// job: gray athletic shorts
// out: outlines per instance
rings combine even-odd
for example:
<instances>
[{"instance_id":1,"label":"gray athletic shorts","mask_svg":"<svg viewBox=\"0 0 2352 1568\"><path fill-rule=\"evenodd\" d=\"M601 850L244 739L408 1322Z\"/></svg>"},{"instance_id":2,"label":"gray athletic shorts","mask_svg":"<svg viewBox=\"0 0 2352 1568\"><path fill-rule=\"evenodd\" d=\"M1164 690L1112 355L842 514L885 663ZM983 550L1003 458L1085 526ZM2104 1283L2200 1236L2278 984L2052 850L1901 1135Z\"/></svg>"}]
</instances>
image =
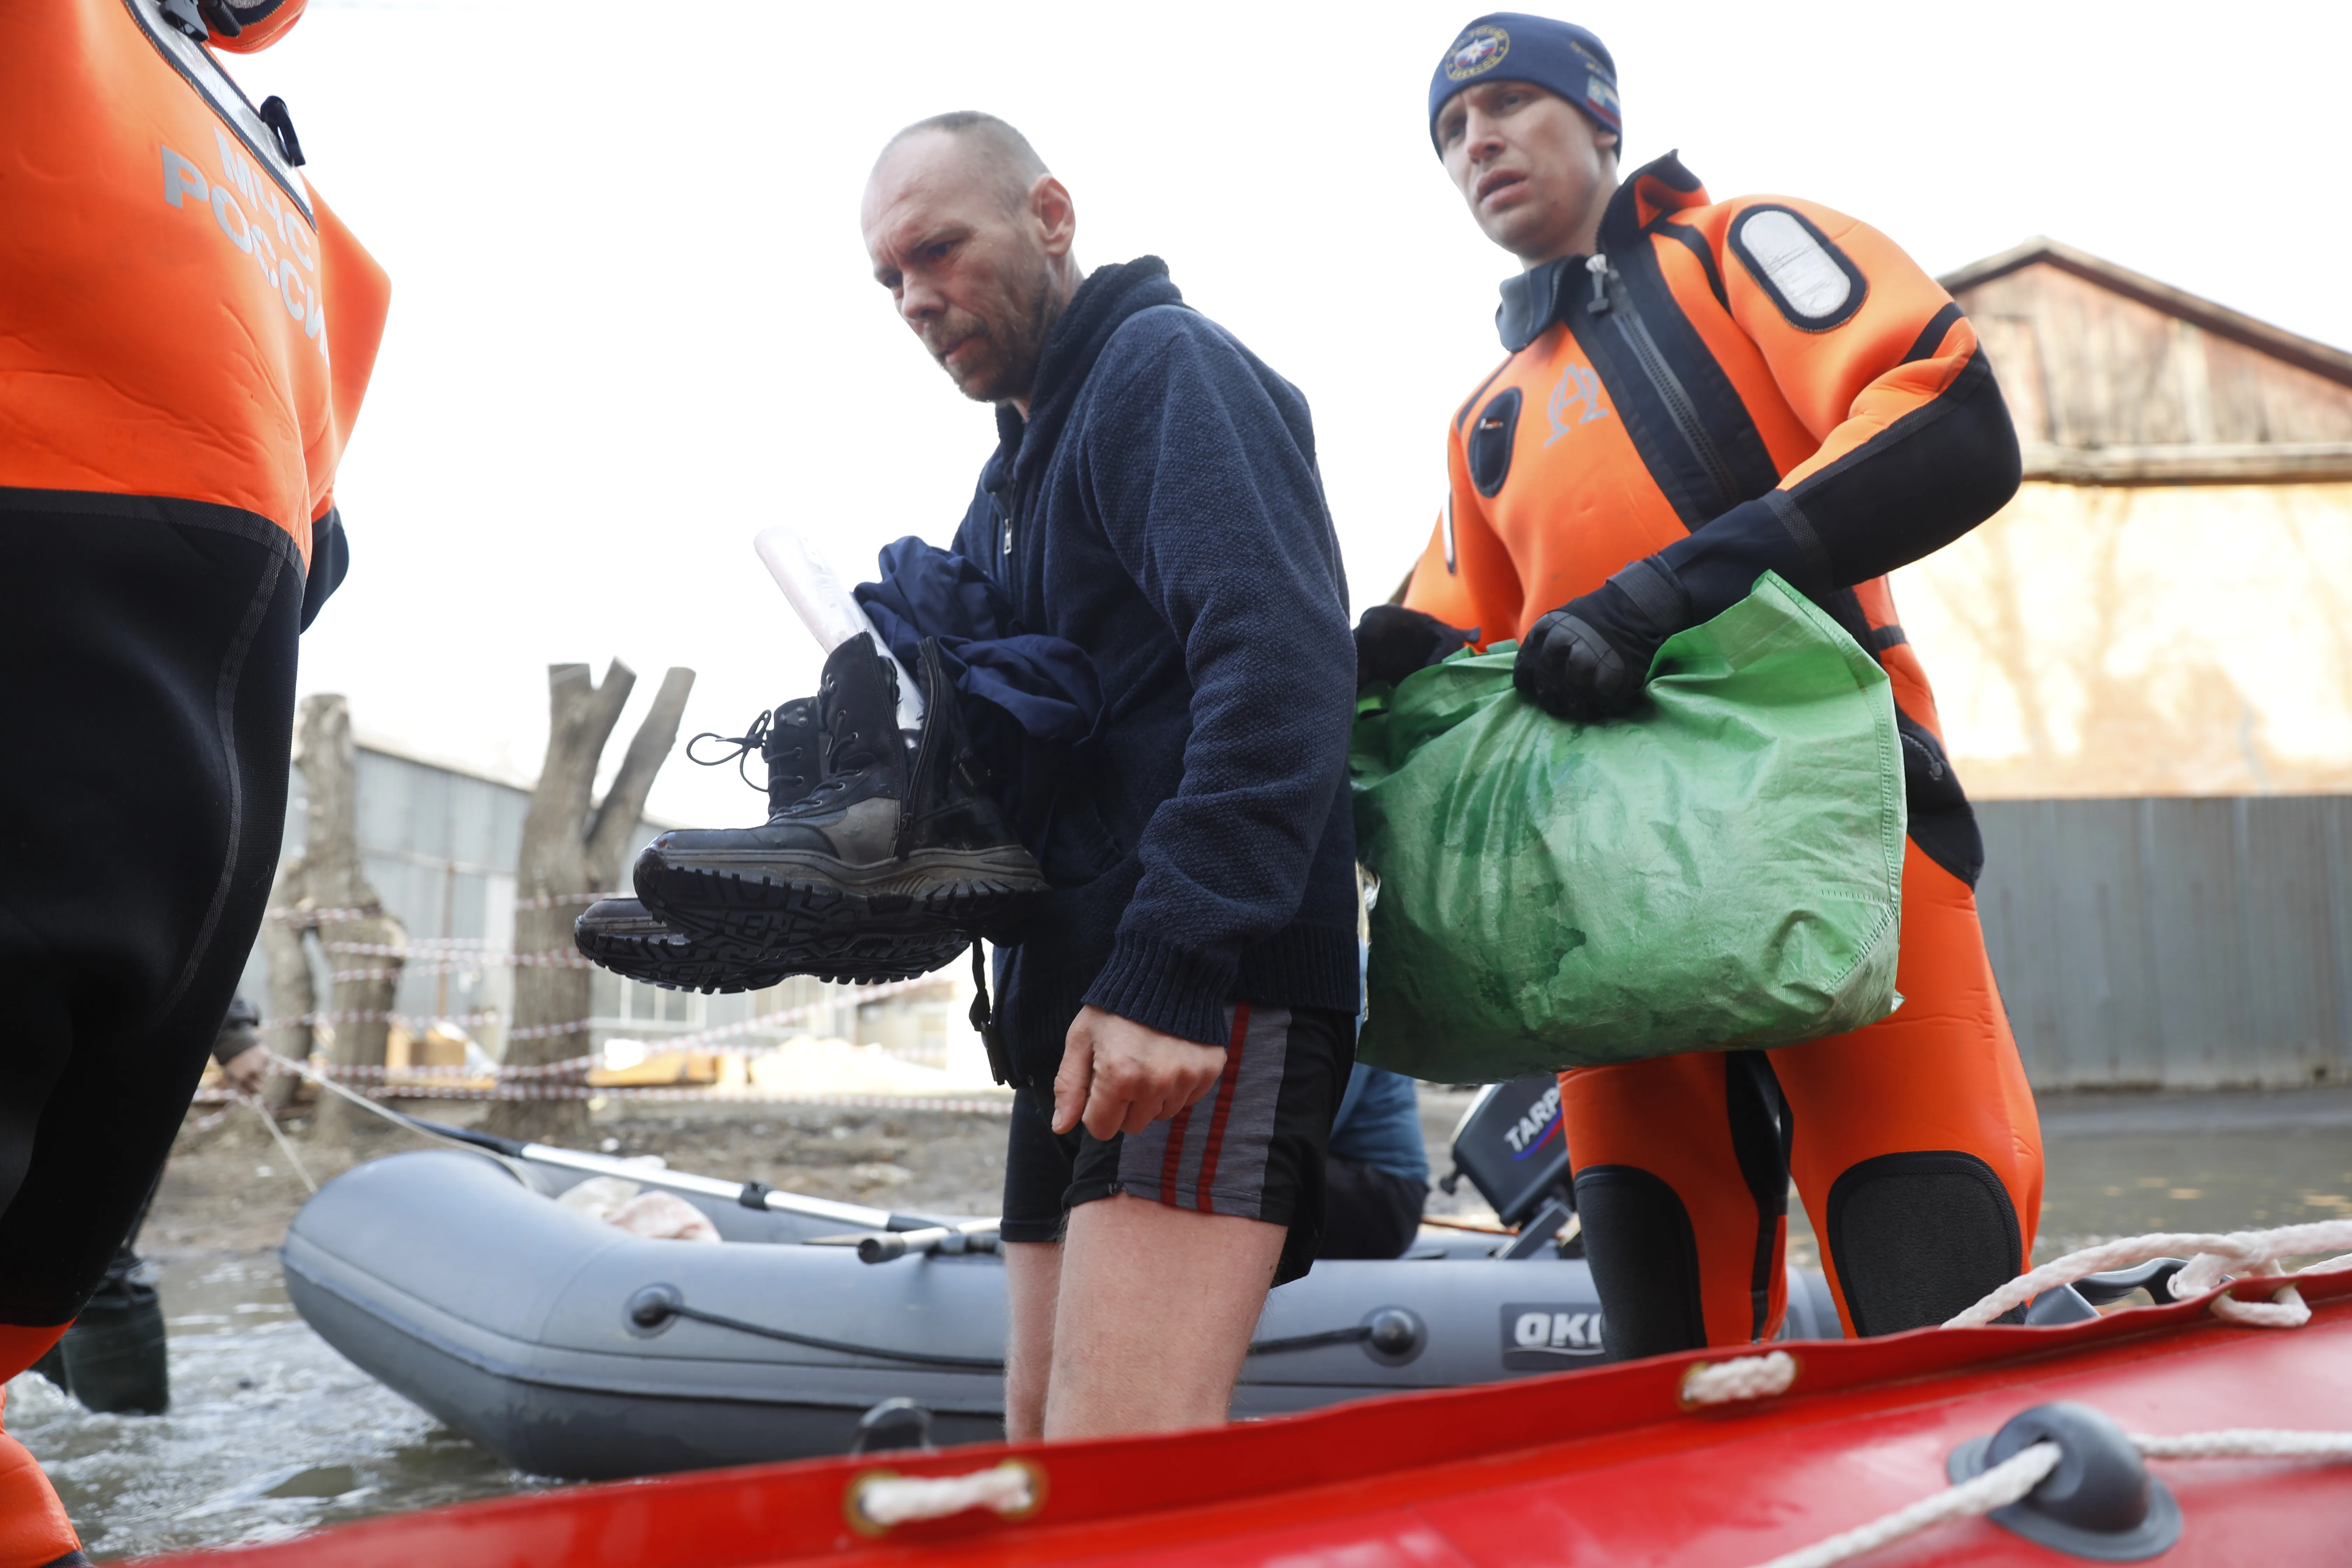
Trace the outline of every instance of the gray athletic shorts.
<instances>
[{"instance_id":1,"label":"gray athletic shorts","mask_svg":"<svg viewBox=\"0 0 2352 1568\"><path fill-rule=\"evenodd\" d=\"M1315 1255L1322 1226L1328 1137L1353 1063L1354 1018L1339 1011L1238 1004L1227 1010L1229 1037L1225 1069L1215 1089L1175 1118L1152 1123L1141 1133L1098 1140L1081 1128L1059 1136L1052 1131L1052 1088L1017 1089L1007 1146L1003 1238L1015 1243L1060 1241L1070 1207L1121 1194L1201 1212L1257 1219L1288 1228L1276 1284L1306 1275Z\"/></svg>"}]
</instances>

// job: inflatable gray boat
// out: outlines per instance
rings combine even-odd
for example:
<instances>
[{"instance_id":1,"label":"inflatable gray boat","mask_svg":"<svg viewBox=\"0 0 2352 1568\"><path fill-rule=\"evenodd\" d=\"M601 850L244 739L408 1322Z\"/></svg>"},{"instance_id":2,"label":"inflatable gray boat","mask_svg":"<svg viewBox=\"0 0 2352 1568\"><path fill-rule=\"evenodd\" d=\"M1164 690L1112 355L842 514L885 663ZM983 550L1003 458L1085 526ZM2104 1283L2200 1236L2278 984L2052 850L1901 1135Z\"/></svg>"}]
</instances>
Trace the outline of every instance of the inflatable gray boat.
<instances>
[{"instance_id":1,"label":"inflatable gray boat","mask_svg":"<svg viewBox=\"0 0 2352 1568\"><path fill-rule=\"evenodd\" d=\"M517 1468L539 1475L593 1479L845 1452L860 1443L861 1419L889 1401L940 1445L1001 1437L1004 1287L999 1257L959 1241L869 1264L852 1247L808 1244L845 1229L843 1222L687 1193L721 1236L718 1244L643 1239L554 1200L583 1174L455 1149L381 1158L330 1182L298 1215L281 1253L288 1294L310 1327L360 1367ZM1552 1373L1601 1358L1601 1313L1585 1262L1559 1256L1544 1233L1499 1242L1473 1233L1423 1231L1423 1242L1401 1260L1318 1262L1308 1277L1271 1292L1233 1409L1239 1417L1292 1412L1361 1397ZM1838 1319L1819 1273L1790 1269L1789 1335L1837 1338Z\"/></svg>"}]
</instances>

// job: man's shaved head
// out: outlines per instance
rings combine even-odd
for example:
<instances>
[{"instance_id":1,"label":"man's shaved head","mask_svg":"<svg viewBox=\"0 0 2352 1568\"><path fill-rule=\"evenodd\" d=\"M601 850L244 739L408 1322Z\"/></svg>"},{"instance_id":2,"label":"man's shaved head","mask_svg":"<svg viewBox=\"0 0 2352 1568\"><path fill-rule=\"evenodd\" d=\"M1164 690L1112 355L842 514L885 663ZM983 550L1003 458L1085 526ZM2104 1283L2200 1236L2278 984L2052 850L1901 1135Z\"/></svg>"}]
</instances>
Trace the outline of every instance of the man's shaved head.
<instances>
[{"instance_id":1,"label":"man's shaved head","mask_svg":"<svg viewBox=\"0 0 2352 1568\"><path fill-rule=\"evenodd\" d=\"M1082 279L1072 250L1076 213L1068 193L1018 131L994 116L966 110L931 117L899 131L877 157L861 205L861 226L876 279L890 291L898 312L963 392L978 401L1009 402L1024 416L1046 337Z\"/></svg>"},{"instance_id":2,"label":"man's shaved head","mask_svg":"<svg viewBox=\"0 0 2352 1568\"><path fill-rule=\"evenodd\" d=\"M1038 177L1050 172L1027 139L1018 130L998 117L982 111L966 110L941 113L910 124L895 134L876 159L877 170L902 143L932 133L952 139L965 153L971 172L996 192L1009 212L1025 202Z\"/></svg>"}]
</instances>

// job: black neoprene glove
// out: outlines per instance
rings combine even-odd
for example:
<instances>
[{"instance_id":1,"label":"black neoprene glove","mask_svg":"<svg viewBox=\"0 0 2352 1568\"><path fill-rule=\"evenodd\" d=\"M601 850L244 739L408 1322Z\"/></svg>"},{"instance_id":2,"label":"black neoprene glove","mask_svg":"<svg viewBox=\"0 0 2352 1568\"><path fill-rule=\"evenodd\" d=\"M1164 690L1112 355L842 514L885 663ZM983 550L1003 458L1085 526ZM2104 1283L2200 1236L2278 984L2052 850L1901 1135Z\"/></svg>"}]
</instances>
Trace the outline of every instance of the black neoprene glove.
<instances>
[{"instance_id":1,"label":"black neoprene glove","mask_svg":"<svg viewBox=\"0 0 2352 1568\"><path fill-rule=\"evenodd\" d=\"M1671 568L1654 556L1632 563L1597 589L1544 615L1521 642L1514 669L1514 685L1524 695L1557 717L1590 722L1627 712L1639 699L1654 656L1664 641L1696 620L1691 597Z\"/></svg>"},{"instance_id":2,"label":"black neoprene glove","mask_svg":"<svg viewBox=\"0 0 2352 1568\"><path fill-rule=\"evenodd\" d=\"M1365 611L1354 631L1357 657L1357 689L1360 694L1371 683L1397 684L1414 671L1443 661L1447 656L1476 640L1476 629L1465 631L1425 614L1390 605L1378 605Z\"/></svg>"}]
</instances>

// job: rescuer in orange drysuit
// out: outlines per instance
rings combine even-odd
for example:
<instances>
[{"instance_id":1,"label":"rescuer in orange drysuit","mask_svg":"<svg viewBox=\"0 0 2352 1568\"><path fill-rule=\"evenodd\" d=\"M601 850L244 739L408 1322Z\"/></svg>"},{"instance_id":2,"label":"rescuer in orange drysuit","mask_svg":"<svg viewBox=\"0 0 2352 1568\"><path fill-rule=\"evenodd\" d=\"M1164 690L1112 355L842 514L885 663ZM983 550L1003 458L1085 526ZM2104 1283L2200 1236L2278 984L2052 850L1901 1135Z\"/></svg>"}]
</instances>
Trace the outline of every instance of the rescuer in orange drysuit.
<instances>
[{"instance_id":1,"label":"rescuer in orange drysuit","mask_svg":"<svg viewBox=\"0 0 2352 1568\"><path fill-rule=\"evenodd\" d=\"M1885 574L1948 542L2003 505L2020 481L2019 447L1973 330L1946 292L1883 235L1817 204L1772 196L1714 202L1672 153L1616 181L1621 119L1612 60L1591 33L1546 18L1498 13L1471 23L1440 60L1428 101L1433 142L1483 231L1523 260L1496 318L1507 356L1452 420L1447 504L1398 608L1371 611L1358 637L1366 661L1416 664L1451 643L1437 622L1520 643L1517 684L1554 713L1592 721L1631 710L1662 640L1728 607L1769 567L1827 608L1890 674L1906 763L1910 829L1904 870L1898 1012L1854 1033L1767 1052L1693 1053L1560 1075L1576 1197L1614 1356L1769 1338L1783 1316L1786 1191L1794 1173L1849 1332L1881 1333L1942 1321L2020 1271L2032 1247L2042 1170L2036 1114L1983 946L1972 891L1983 854L1972 814L1945 757L1929 685L1897 621Z\"/></svg>"},{"instance_id":2,"label":"rescuer in orange drysuit","mask_svg":"<svg viewBox=\"0 0 2352 1568\"><path fill-rule=\"evenodd\" d=\"M210 50L262 47L296 22L305 0L41 0L12 7L0 74L0 981L13 1020L0 1048L0 1380L24 1370L61 1336L105 1270L161 1169L257 931L279 844L285 805L298 634L341 578L345 557L331 482L381 339L387 279L310 188L284 104L250 105ZM25 1448L0 1434L0 1568L85 1561L57 1497Z\"/></svg>"}]
</instances>

